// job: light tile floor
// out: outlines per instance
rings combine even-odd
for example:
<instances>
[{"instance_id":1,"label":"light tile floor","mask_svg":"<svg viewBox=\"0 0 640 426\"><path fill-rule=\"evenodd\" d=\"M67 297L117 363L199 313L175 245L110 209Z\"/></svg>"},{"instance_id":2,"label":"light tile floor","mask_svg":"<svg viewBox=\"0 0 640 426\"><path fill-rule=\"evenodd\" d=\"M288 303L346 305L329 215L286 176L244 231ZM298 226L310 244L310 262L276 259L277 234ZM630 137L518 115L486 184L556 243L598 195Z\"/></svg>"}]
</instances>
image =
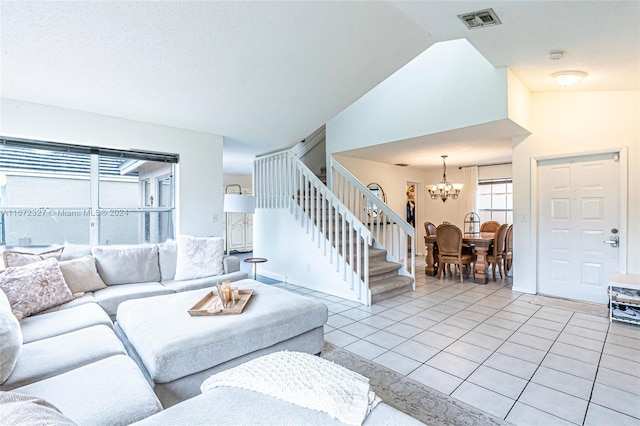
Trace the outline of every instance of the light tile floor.
<instances>
[{"instance_id":1,"label":"light tile floor","mask_svg":"<svg viewBox=\"0 0 640 426\"><path fill-rule=\"evenodd\" d=\"M428 277L422 271L416 278L416 291L404 294L368 307L333 296L284 283L273 284L288 290L321 300L328 305L330 316L324 331L326 340L415 380L517 425L640 425L640 327L621 323L609 323L608 318L532 304L533 296L512 291L509 279L482 285L466 282L462 284L456 279Z\"/></svg>"}]
</instances>

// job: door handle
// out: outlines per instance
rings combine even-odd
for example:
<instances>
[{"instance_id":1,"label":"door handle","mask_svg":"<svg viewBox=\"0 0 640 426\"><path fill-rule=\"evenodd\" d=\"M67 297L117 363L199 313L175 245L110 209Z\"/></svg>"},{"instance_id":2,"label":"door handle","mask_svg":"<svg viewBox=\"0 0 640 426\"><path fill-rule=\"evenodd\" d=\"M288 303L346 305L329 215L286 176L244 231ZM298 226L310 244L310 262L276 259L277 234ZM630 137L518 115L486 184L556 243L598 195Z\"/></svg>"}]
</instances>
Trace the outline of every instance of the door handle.
<instances>
[{"instance_id":1,"label":"door handle","mask_svg":"<svg viewBox=\"0 0 640 426\"><path fill-rule=\"evenodd\" d=\"M614 248L619 247L619 237L617 236L611 236L609 240L605 240L604 243L609 245Z\"/></svg>"}]
</instances>

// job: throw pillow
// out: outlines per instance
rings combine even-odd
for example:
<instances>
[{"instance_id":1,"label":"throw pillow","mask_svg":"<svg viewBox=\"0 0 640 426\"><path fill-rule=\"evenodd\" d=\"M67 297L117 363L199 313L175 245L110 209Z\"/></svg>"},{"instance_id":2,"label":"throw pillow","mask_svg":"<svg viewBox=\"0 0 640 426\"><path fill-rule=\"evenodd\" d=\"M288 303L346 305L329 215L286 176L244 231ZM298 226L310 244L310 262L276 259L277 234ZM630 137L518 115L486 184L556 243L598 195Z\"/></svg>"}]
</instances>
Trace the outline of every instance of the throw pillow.
<instances>
[{"instance_id":1,"label":"throw pillow","mask_svg":"<svg viewBox=\"0 0 640 426\"><path fill-rule=\"evenodd\" d=\"M161 279L164 281L173 280L175 276L176 271L177 253L177 242L172 240L168 240L163 243L158 245L159 251L159 263L161 275Z\"/></svg>"},{"instance_id":2,"label":"throw pillow","mask_svg":"<svg viewBox=\"0 0 640 426\"><path fill-rule=\"evenodd\" d=\"M83 293L102 289L106 288L106 285L98 274L94 258L90 255L76 259L58 262L65 281L72 294Z\"/></svg>"},{"instance_id":3,"label":"throw pillow","mask_svg":"<svg viewBox=\"0 0 640 426\"><path fill-rule=\"evenodd\" d=\"M6 294L15 315L19 317L26 317L52 307L60 305L73 299L72 294L65 281L57 261L54 257L24 266L8 268L0 273L0 287Z\"/></svg>"},{"instance_id":4,"label":"throw pillow","mask_svg":"<svg viewBox=\"0 0 640 426\"><path fill-rule=\"evenodd\" d=\"M222 237L199 238L190 236L181 235L178 237L177 258L175 280L184 280L219 275L223 274L224 241Z\"/></svg>"},{"instance_id":5,"label":"throw pillow","mask_svg":"<svg viewBox=\"0 0 640 426\"><path fill-rule=\"evenodd\" d=\"M3 425L12 426L40 425L61 426L73 426L77 425L51 404L37 397L13 392L0 392L0 416Z\"/></svg>"},{"instance_id":6,"label":"throw pillow","mask_svg":"<svg viewBox=\"0 0 640 426\"><path fill-rule=\"evenodd\" d=\"M157 282L161 281L160 270L158 260L158 249L157 245L123 245L121 246L98 246L92 248L92 253L94 257L98 272L106 285L112 285L136 283Z\"/></svg>"},{"instance_id":7,"label":"throw pillow","mask_svg":"<svg viewBox=\"0 0 640 426\"><path fill-rule=\"evenodd\" d=\"M0 289L0 380L0 384L4 383L12 373L18 358L21 348L23 342L23 338L18 320L13 315L10 304L4 292Z\"/></svg>"},{"instance_id":8,"label":"throw pillow","mask_svg":"<svg viewBox=\"0 0 640 426\"><path fill-rule=\"evenodd\" d=\"M3 256L5 267L11 267L22 266L50 258L54 258L59 261L62 255L64 247L39 253L31 253L15 251L7 251L3 252Z\"/></svg>"}]
</instances>

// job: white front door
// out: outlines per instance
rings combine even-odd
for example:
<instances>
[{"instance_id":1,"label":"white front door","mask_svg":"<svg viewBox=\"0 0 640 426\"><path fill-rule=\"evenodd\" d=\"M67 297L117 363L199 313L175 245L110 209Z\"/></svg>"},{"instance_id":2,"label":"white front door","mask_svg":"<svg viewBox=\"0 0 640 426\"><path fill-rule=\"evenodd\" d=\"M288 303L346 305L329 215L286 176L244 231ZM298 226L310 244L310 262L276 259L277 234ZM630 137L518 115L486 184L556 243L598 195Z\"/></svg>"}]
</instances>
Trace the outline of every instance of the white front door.
<instances>
[{"instance_id":1,"label":"white front door","mask_svg":"<svg viewBox=\"0 0 640 426\"><path fill-rule=\"evenodd\" d=\"M619 270L619 248L605 242L616 236L620 228L619 157L615 154L602 154L543 161L538 162L538 293L560 297L602 303L608 303L607 288L610 276Z\"/></svg>"}]
</instances>

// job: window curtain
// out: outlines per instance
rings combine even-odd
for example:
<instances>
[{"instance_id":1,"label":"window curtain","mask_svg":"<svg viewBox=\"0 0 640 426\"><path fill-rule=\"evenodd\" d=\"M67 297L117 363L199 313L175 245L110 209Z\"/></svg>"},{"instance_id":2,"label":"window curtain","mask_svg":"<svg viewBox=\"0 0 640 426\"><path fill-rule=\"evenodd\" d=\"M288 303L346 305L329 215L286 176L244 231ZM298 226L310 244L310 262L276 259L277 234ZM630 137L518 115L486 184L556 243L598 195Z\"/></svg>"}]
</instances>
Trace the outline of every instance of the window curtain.
<instances>
[{"instance_id":1,"label":"window curtain","mask_svg":"<svg viewBox=\"0 0 640 426\"><path fill-rule=\"evenodd\" d=\"M478 166L470 166L466 167L463 167L464 181L464 185L463 189L465 201L465 215L470 212L476 212L477 203L478 181Z\"/></svg>"}]
</instances>

